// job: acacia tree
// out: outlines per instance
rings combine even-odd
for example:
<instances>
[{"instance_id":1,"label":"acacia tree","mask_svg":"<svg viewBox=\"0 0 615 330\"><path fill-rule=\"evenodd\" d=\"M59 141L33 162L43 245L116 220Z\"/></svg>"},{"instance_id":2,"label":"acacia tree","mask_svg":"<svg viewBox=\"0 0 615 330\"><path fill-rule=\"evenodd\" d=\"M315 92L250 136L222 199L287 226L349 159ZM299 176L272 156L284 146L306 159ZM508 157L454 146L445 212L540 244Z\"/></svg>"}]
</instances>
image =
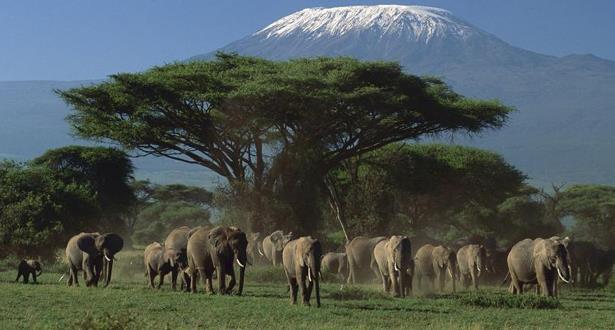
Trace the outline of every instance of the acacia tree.
<instances>
[{"instance_id":1,"label":"acacia tree","mask_svg":"<svg viewBox=\"0 0 615 330\"><path fill-rule=\"evenodd\" d=\"M559 211L564 215L574 216L575 222L572 228L572 233L576 238L593 242L605 248L614 249L615 245L613 238L615 234L615 187L606 185L582 184L584 185L573 185L564 190L561 194L561 198L558 205Z\"/></svg>"},{"instance_id":2,"label":"acacia tree","mask_svg":"<svg viewBox=\"0 0 615 330\"><path fill-rule=\"evenodd\" d=\"M292 208L300 231L312 231L317 223L318 198L328 173L347 159L382 147L390 143L448 131L478 132L487 128L498 128L503 124L510 109L496 101L471 100L455 93L440 80L433 78L421 78L405 73L397 63L363 62L348 58L320 58L273 62L255 58L219 53L214 61L169 64L140 73L127 73L112 75L109 80L100 84L57 92L74 110L68 119L76 134L84 138L118 143L126 148L204 166L228 179L229 184L246 187L258 193L278 192L273 195L287 200ZM329 188L331 205L336 205L335 194ZM252 229L259 229L255 218Z\"/></svg>"}]
</instances>

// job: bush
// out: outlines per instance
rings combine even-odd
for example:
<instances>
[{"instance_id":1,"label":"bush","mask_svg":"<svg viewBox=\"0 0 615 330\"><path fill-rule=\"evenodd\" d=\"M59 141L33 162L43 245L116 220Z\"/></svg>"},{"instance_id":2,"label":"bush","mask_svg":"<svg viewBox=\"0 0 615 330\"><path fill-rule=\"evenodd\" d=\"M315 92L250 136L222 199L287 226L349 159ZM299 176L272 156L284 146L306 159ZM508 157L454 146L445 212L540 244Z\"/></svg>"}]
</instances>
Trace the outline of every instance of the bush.
<instances>
[{"instance_id":1,"label":"bush","mask_svg":"<svg viewBox=\"0 0 615 330\"><path fill-rule=\"evenodd\" d=\"M136 318L135 314L129 313L111 314L107 313L101 316L95 317L89 313L82 319L75 323L73 327L74 329L101 330L116 330L133 329L137 328Z\"/></svg>"},{"instance_id":2,"label":"bush","mask_svg":"<svg viewBox=\"0 0 615 330\"><path fill-rule=\"evenodd\" d=\"M499 308L512 308L535 309L551 309L560 308L561 304L558 299L528 294L523 295L501 294L491 294L487 295L479 293L470 293L468 294L458 296L459 300L462 304L486 308L490 307Z\"/></svg>"},{"instance_id":3,"label":"bush","mask_svg":"<svg viewBox=\"0 0 615 330\"><path fill-rule=\"evenodd\" d=\"M343 301L348 300L357 300L380 299L393 299L389 294L379 291L371 290L365 288L361 288L353 286L344 286L341 290L330 292L329 297L330 299Z\"/></svg>"}]
</instances>

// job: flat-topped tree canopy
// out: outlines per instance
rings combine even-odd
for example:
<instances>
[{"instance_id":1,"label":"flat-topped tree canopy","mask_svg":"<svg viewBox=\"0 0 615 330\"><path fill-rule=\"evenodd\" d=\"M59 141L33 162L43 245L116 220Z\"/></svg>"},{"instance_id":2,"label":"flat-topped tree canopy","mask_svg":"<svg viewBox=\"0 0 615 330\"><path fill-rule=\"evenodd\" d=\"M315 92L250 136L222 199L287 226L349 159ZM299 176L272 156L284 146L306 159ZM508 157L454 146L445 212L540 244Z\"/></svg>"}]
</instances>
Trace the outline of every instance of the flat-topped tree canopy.
<instances>
[{"instance_id":1,"label":"flat-topped tree canopy","mask_svg":"<svg viewBox=\"0 0 615 330\"><path fill-rule=\"evenodd\" d=\"M387 62L365 62L350 58L324 58L302 59L276 62L233 54L219 53L214 60L177 63L156 67L141 73L122 73L113 75L104 83L56 92L74 109L68 119L76 134L84 138L118 143L125 148L205 166L232 181L244 181L251 175L257 180L263 176L276 155L263 155L263 144L282 146L270 150L317 150L322 175L345 159L376 149L393 142L417 138L423 135L457 131L476 133L486 129L502 127L511 109L494 100L487 101L470 99L457 94L439 79L418 77L404 72L398 64Z\"/></svg>"}]
</instances>

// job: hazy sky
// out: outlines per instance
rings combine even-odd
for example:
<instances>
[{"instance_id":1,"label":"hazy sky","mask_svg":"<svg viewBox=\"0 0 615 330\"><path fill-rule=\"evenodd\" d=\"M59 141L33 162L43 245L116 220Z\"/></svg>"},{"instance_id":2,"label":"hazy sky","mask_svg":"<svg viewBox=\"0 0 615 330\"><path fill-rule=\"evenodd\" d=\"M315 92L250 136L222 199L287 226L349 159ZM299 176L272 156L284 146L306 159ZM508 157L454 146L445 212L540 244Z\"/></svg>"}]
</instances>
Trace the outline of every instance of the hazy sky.
<instances>
[{"instance_id":1,"label":"hazy sky","mask_svg":"<svg viewBox=\"0 0 615 330\"><path fill-rule=\"evenodd\" d=\"M210 51L251 33L288 14L307 7L329 7L356 4L412 4L429 5L448 9L458 16L516 46L543 53L557 55L592 53L601 57L615 60L615 0L510 0L370 1L226 0L107 0L103 1L81 0L36 1L32 0L0 0L0 80L73 80L101 78L114 72L143 70L153 65L179 60Z\"/></svg>"}]
</instances>

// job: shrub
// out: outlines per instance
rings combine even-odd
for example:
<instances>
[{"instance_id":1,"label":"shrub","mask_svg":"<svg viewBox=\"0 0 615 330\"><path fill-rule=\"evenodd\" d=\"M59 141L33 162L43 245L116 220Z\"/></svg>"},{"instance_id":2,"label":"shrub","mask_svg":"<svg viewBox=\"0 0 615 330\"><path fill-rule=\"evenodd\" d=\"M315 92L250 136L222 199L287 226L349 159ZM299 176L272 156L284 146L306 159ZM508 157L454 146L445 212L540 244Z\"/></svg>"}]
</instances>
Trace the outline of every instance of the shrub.
<instances>
[{"instance_id":1,"label":"shrub","mask_svg":"<svg viewBox=\"0 0 615 330\"><path fill-rule=\"evenodd\" d=\"M347 300L357 300L380 299L392 299L391 296L383 292L366 289L353 286L345 286L340 290L331 292L329 295L329 298L342 301Z\"/></svg>"},{"instance_id":2,"label":"shrub","mask_svg":"<svg viewBox=\"0 0 615 330\"><path fill-rule=\"evenodd\" d=\"M512 308L535 309L551 309L560 308L562 303L557 299L529 294L521 295L499 294L491 294L487 295L479 293L470 293L468 294L458 296L459 300L462 304L486 308L490 307L499 308Z\"/></svg>"}]
</instances>

